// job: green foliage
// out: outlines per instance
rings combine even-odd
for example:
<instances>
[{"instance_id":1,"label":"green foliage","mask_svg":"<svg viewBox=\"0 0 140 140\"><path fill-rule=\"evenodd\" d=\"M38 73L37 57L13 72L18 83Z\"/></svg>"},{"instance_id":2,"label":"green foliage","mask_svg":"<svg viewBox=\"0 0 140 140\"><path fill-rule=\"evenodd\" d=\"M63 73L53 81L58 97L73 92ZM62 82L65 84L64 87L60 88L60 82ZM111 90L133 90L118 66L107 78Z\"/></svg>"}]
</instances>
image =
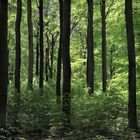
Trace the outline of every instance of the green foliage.
<instances>
[{"instance_id":1,"label":"green foliage","mask_svg":"<svg viewBox=\"0 0 140 140\"><path fill-rule=\"evenodd\" d=\"M6 140L8 136L8 131L4 129L0 129L0 139L2 140Z\"/></svg>"},{"instance_id":2,"label":"green foliage","mask_svg":"<svg viewBox=\"0 0 140 140\"><path fill-rule=\"evenodd\" d=\"M73 109L72 107L73 113L73 123L77 130L77 134L82 137L82 136L89 137L93 137L97 135L107 135L114 134L125 129L126 129L127 123L127 107L122 95L121 95L114 93L108 93L104 94L100 92L99 92L91 97L88 97L83 91L83 94L79 95L75 95L72 103L73 105Z\"/></svg>"},{"instance_id":3,"label":"green foliage","mask_svg":"<svg viewBox=\"0 0 140 140\"><path fill-rule=\"evenodd\" d=\"M78 86L74 88L73 87L71 95L72 99L71 108L71 129L66 133L67 137L69 135L75 136L80 138L84 138L95 137L96 139L111 138L115 136L120 137L133 136L131 132L127 128L127 98L126 94L117 92L116 90L110 92L104 93L100 91L95 92L91 97L86 93L86 89ZM40 97L39 92L35 87L32 92L27 89L25 85L20 95L20 111L18 114L19 129L25 132L29 135L41 135L57 137L61 136L63 131L63 114L61 111L61 104L56 104L56 99L54 93L55 93L53 88L55 84L51 84L46 86L46 90L44 91L45 95L41 96ZM11 127L13 123L14 113L13 115L13 110L15 107L14 100L15 102L14 95L14 91L12 91L13 87L12 86L8 88L10 92L8 100L8 126Z\"/></svg>"},{"instance_id":4,"label":"green foliage","mask_svg":"<svg viewBox=\"0 0 140 140\"><path fill-rule=\"evenodd\" d=\"M106 93L102 93L101 89L102 83L102 73L101 57L102 53L101 46L101 21L100 4L98 0L95 1L94 10L94 43L95 65L95 93L89 97L87 93L86 84L86 49L87 15L87 7L86 0L72 0L71 21L71 56L72 78L72 90L71 95L72 99L71 106L71 121L72 125L66 135L72 135L81 138L85 138L93 137L98 140L112 139L116 137L123 140L132 140L134 135L127 127L128 82L128 63L125 27L124 6L124 1L120 0L114 1L113 5L110 7L112 0L107 0L106 12L108 12L107 19L107 71L108 85ZM26 133L32 135L43 135L57 137L61 136L64 130L63 123L63 114L61 110L61 104L56 104L55 88L56 78L56 69L59 39L56 40L54 56L54 65L53 80L49 79L44 88L44 95L40 97L38 86L38 78L34 74L33 87L33 91L29 91L27 87L28 67L28 45L27 22L27 10L26 1L23 0L23 10L21 30L22 58L21 71L21 94L15 95L13 78L10 79L9 83L7 115L8 127L13 127L15 117L20 132L20 129L23 136ZM47 46L46 40L46 34L47 32L50 42L52 36L57 34L59 31L59 4L57 0L51 0L49 1L44 1L44 51ZM15 29L16 7L16 0L9 0L8 36L9 50L9 70L14 72L15 56ZM140 75L139 71L140 67L140 38L139 40L140 32L139 28L140 24L139 12L140 14L139 1L137 0L134 3L134 23L136 47L137 73L137 101L138 123L140 123L140 79ZM34 54L36 51L36 39L38 19L38 8L37 1L32 1L33 13L34 41ZM0 139L6 139L10 130L0 130ZM114 69L112 77L110 71L110 64L111 58L110 49L113 48L112 61L112 65ZM34 66L34 72L35 74L35 64ZM35 61L35 54L34 59Z\"/></svg>"}]
</instances>

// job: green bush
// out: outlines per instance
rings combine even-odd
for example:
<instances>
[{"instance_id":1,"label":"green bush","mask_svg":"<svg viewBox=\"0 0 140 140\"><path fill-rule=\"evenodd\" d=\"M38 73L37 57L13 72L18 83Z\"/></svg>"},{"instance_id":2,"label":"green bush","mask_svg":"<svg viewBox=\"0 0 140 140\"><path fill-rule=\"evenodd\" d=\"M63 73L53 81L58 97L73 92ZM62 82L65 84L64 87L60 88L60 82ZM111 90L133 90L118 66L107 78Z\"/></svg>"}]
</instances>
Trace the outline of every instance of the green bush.
<instances>
[{"instance_id":1,"label":"green bush","mask_svg":"<svg viewBox=\"0 0 140 140\"><path fill-rule=\"evenodd\" d=\"M129 136L129 131L131 135L132 134L127 128L127 99L125 94L121 94L114 90L109 91L106 93L102 93L101 91L97 91L89 97L85 88L77 86L72 89L71 96L71 127L65 135L73 135L77 137L82 138L97 137L97 139L104 137L112 137L116 135L120 137ZM13 126L13 120L15 116L13 112L17 106L19 110L17 120L19 129L22 129L23 132L32 135L45 135L49 136L58 137L62 135L62 131L64 130L63 125L63 114L61 110L61 104L57 104L55 94L54 83L49 84L51 85L46 85L46 88L44 92L44 95L40 95L36 85L33 91L29 91L26 87L22 88L23 89L20 94L19 98L15 97L14 91L9 88L14 89L11 87L9 87L8 106L8 116L7 114L8 122L9 127Z\"/></svg>"}]
</instances>

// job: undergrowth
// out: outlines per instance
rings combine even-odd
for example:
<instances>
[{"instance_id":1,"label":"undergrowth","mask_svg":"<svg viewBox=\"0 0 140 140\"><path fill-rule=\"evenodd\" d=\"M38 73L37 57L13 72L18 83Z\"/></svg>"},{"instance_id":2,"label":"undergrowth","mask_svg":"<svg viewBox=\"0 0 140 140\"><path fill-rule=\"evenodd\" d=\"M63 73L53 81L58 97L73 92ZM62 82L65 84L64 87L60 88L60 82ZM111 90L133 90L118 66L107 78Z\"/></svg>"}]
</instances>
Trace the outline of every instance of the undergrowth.
<instances>
[{"instance_id":1,"label":"undergrowth","mask_svg":"<svg viewBox=\"0 0 140 140\"><path fill-rule=\"evenodd\" d=\"M71 126L69 130L65 134L65 136L72 136L77 137L80 139L92 138L93 137L97 139L110 139L114 138L123 139L133 139L133 134L127 127L127 97L125 94L115 91L111 90L104 93L100 91L96 91L93 95L89 96L86 92L86 88L80 89L78 85L77 87L73 88L71 94ZM8 108L7 118L8 122L8 128L13 129L15 128L14 124L15 114L14 110L18 107L18 112L16 120L17 124L16 128L22 133L18 133L23 136L30 135L41 135L45 137L58 137L62 136L63 126L63 113L61 110L61 104L56 103L56 99L54 85L52 82L50 85L45 86L44 95L41 96L39 93L38 87L35 85L33 91L29 91L27 87L23 87L18 99L15 95L13 89L13 85L9 86L8 105L7 110Z\"/></svg>"}]
</instances>

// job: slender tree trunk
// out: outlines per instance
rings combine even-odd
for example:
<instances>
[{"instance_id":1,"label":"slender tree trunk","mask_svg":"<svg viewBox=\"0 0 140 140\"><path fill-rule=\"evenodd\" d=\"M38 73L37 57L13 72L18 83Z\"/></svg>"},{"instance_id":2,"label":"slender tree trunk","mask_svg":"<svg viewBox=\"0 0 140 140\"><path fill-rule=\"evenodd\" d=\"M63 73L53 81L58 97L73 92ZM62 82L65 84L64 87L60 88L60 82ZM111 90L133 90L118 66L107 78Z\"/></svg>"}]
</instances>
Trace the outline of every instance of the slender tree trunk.
<instances>
[{"instance_id":1,"label":"slender tree trunk","mask_svg":"<svg viewBox=\"0 0 140 140\"><path fill-rule=\"evenodd\" d=\"M59 47L58 53L57 66L57 70L56 85L56 91L57 101L60 102L61 102L60 95L61 97L61 65L62 61L61 63L62 59L62 37L63 23L63 0L59 0L59 5L60 9L59 7L60 21L60 32Z\"/></svg>"},{"instance_id":2,"label":"slender tree trunk","mask_svg":"<svg viewBox=\"0 0 140 140\"><path fill-rule=\"evenodd\" d=\"M71 73L70 56L70 24L71 20L70 22L71 14L71 0L64 0L63 13L63 39L62 37L63 45L63 55L62 53L63 57L63 98L62 109L66 117L66 121L65 125L68 124L69 126L70 122L70 118L71 102L70 96L71 88Z\"/></svg>"},{"instance_id":3,"label":"slender tree trunk","mask_svg":"<svg viewBox=\"0 0 140 140\"><path fill-rule=\"evenodd\" d=\"M106 91L107 83L107 75L106 60L106 17L105 10L106 4L106 0L101 0L101 10L102 24L102 89L104 93Z\"/></svg>"},{"instance_id":4,"label":"slender tree trunk","mask_svg":"<svg viewBox=\"0 0 140 140\"><path fill-rule=\"evenodd\" d=\"M7 67L9 67L8 75L8 79L9 81L13 81L14 71L14 64L11 64ZM9 83L9 82L8 81L8 83Z\"/></svg>"},{"instance_id":5,"label":"slender tree trunk","mask_svg":"<svg viewBox=\"0 0 140 140\"><path fill-rule=\"evenodd\" d=\"M43 91L43 79L44 65L44 54L43 39L43 0L40 0L39 3L40 4L39 11L40 25L40 72L39 87L42 95Z\"/></svg>"},{"instance_id":6,"label":"slender tree trunk","mask_svg":"<svg viewBox=\"0 0 140 140\"><path fill-rule=\"evenodd\" d=\"M36 45L36 76L40 75L39 74L39 32L37 31ZM38 30L38 29L37 28L37 30Z\"/></svg>"},{"instance_id":7,"label":"slender tree trunk","mask_svg":"<svg viewBox=\"0 0 140 140\"><path fill-rule=\"evenodd\" d=\"M56 94L58 101L60 101L61 91L61 59L62 51L62 47L59 46L58 54L57 65L57 75L56 79L57 77L56 82Z\"/></svg>"},{"instance_id":8,"label":"slender tree trunk","mask_svg":"<svg viewBox=\"0 0 140 140\"><path fill-rule=\"evenodd\" d=\"M50 73L50 58L49 60L50 54L50 43L49 38L47 33L46 32L46 37L47 41L46 39L47 46L46 51L46 83L49 79Z\"/></svg>"},{"instance_id":9,"label":"slender tree trunk","mask_svg":"<svg viewBox=\"0 0 140 140\"><path fill-rule=\"evenodd\" d=\"M115 45L112 45L110 48L110 79L112 79L112 78L115 74L115 64L113 62L114 55L115 49Z\"/></svg>"},{"instance_id":10,"label":"slender tree trunk","mask_svg":"<svg viewBox=\"0 0 140 140\"><path fill-rule=\"evenodd\" d=\"M5 128L6 126L6 115L7 99L7 94L8 78L8 53L7 36L7 22L8 0L0 0L0 128Z\"/></svg>"},{"instance_id":11,"label":"slender tree trunk","mask_svg":"<svg viewBox=\"0 0 140 140\"><path fill-rule=\"evenodd\" d=\"M52 34L52 38L51 49L51 60L50 73L50 77L52 80L53 76L53 68L54 54L54 47L55 43L54 36Z\"/></svg>"},{"instance_id":12,"label":"slender tree trunk","mask_svg":"<svg viewBox=\"0 0 140 140\"><path fill-rule=\"evenodd\" d=\"M48 72L49 66L49 48L47 46L46 51L46 68L45 66L46 70L46 83L48 81L49 77L49 70Z\"/></svg>"},{"instance_id":13,"label":"slender tree trunk","mask_svg":"<svg viewBox=\"0 0 140 140\"><path fill-rule=\"evenodd\" d=\"M17 10L16 25L15 29L16 35L16 53L15 68L15 89L17 93L20 93L20 75L21 61L21 41L20 26L21 22L22 8L22 2L21 0L17 0Z\"/></svg>"},{"instance_id":14,"label":"slender tree trunk","mask_svg":"<svg viewBox=\"0 0 140 140\"><path fill-rule=\"evenodd\" d=\"M133 23L133 15L132 0L125 0L125 11L126 25L127 41L128 53L129 69L129 95L128 112L128 122L129 128L136 129L137 129L137 121L136 104L136 69L135 46L134 36Z\"/></svg>"},{"instance_id":15,"label":"slender tree trunk","mask_svg":"<svg viewBox=\"0 0 140 140\"><path fill-rule=\"evenodd\" d=\"M88 21L87 36L87 84L89 95L94 92L94 59L93 46L94 48L93 43L93 0L87 0L88 8Z\"/></svg>"},{"instance_id":16,"label":"slender tree trunk","mask_svg":"<svg viewBox=\"0 0 140 140\"><path fill-rule=\"evenodd\" d=\"M17 8L16 23L15 29L16 37L16 53L15 68L15 88L14 103L15 103L14 106L13 112L14 116L13 121L13 126L17 127L18 125L18 114L20 110L20 93L19 95L20 91L20 77L21 61L21 38L20 27L21 23L22 9L22 0L17 0Z\"/></svg>"},{"instance_id":17,"label":"slender tree trunk","mask_svg":"<svg viewBox=\"0 0 140 140\"><path fill-rule=\"evenodd\" d=\"M112 79L113 75L113 46L111 46L110 49L110 79Z\"/></svg>"},{"instance_id":18,"label":"slender tree trunk","mask_svg":"<svg viewBox=\"0 0 140 140\"><path fill-rule=\"evenodd\" d=\"M28 86L31 90L33 88L33 84L32 86L33 82L33 32L32 17L32 5L31 0L27 0L27 12L28 10L27 14L28 28L28 38L29 52L29 58L28 73Z\"/></svg>"}]
</instances>

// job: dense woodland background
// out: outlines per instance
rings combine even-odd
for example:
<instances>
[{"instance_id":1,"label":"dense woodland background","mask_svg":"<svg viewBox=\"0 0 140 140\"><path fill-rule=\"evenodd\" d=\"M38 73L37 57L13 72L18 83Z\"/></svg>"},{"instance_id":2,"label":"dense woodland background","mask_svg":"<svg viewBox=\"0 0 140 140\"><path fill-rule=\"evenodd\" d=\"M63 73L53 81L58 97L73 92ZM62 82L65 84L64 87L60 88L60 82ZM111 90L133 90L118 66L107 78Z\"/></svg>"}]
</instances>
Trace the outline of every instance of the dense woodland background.
<instances>
[{"instance_id":1,"label":"dense woodland background","mask_svg":"<svg viewBox=\"0 0 140 140\"><path fill-rule=\"evenodd\" d=\"M138 0L61 0L4 0L0 0L0 129L0 139L37 139L52 137L59 139L62 137L67 137L73 140L80 139L92 139L103 140L107 139L126 140L139 138L140 108L140 17L140 1Z\"/></svg>"}]
</instances>

